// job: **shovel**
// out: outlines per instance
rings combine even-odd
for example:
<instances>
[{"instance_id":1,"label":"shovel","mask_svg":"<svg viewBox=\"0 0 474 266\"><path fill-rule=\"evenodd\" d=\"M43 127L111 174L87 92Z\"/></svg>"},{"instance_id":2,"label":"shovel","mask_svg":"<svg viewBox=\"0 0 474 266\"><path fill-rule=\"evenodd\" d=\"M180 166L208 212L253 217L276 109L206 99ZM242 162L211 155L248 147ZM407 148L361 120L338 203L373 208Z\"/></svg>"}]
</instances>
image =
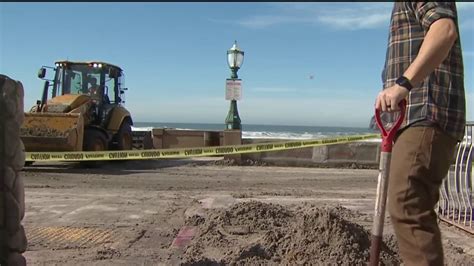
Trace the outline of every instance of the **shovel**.
<instances>
[{"instance_id":1,"label":"shovel","mask_svg":"<svg viewBox=\"0 0 474 266\"><path fill-rule=\"evenodd\" d=\"M400 114L394 126L392 126L388 132L383 126L380 115L380 110L375 109L375 116L377 125L381 131L382 139L378 181L376 196L374 219L372 230L372 235L370 253L370 266L375 266L379 265L379 259L382 242L383 230L388 186L390 167L391 156L393 139L400 126L404 119L406 104L406 100L402 100L399 104L400 110Z\"/></svg>"}]
</instances>

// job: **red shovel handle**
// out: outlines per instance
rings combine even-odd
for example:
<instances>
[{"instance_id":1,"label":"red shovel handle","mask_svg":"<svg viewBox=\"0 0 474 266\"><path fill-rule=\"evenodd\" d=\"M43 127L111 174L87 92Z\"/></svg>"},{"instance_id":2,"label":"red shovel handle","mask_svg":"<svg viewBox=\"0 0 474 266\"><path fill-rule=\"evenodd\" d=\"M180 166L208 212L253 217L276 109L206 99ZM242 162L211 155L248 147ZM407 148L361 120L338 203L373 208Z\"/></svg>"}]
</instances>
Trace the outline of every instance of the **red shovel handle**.
<instances>
[{"instance_id":1,"label":"red shovel handle","mask_svg":"<svg viewBox=\"0 0 474 266\"><path fill-rule=\"evenodd\" d=\"M400 115L394 126L387 132L382 123L380 116L381 111L377 109L375 111L375 116L377 125L379 128L381 132L382 136L382 143L381 150L384 152L391 152L393 139L404 119L406 106L406 101L404 98L399 104L400 111Z\"/></svg>"}]
</instances>

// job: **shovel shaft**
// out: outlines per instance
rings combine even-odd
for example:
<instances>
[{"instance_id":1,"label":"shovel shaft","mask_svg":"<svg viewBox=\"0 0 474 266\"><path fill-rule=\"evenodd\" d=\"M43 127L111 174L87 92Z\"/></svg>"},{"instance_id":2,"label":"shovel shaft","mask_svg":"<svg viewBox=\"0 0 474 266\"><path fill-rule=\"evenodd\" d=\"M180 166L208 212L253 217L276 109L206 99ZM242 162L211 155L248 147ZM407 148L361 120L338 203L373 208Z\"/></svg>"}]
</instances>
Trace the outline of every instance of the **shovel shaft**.
<instances>
[{"instance_id":1,"label":"shovel shaft","mask_svg":"<svg viewBox=\"0 0 474 266\"><path fill-rule=\"evenodd\" d=\"M379 261L379 257L382 241L384 221L385 216L386 202L387 197L389 176L390 168L391 152L381 152L378 181L375 206L373 225L372 230L372 234L370 254L370 261L369 265L373 266L378 265Z\"/></svg>"},{"instance_id":2,"label":"shovel shaft","mask_svg":"<svg viewBox=\"0 0 474 266\"><path fill-rule=\"evenodd\" d=\"M376 196L375 209L374 218L374 222L372 230L372 234L377 236L381 236L383 232L383 226L385 214L388 186L390 166L391 153L386 152L382 152L381 155L377 189Z\"/></svg>"}]
</instances>

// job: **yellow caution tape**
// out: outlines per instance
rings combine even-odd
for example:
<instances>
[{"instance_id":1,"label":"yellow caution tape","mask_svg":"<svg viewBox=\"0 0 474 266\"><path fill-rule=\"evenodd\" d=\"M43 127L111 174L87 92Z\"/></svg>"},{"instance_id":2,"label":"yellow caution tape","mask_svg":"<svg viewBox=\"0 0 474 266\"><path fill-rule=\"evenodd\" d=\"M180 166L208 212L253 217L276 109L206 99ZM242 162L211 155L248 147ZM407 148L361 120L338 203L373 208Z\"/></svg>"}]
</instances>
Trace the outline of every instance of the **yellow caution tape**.
<instances>
[{"instance_id":1,"label":"yellow caution tape","mask_svg":"<svg viewBox=\"0 0 474 266\"><path fill-rule=\"evenodd\" d=\"M364 135L357 135L333 138L303 140L299 141L273 142L254 144L219 146L167 149L132 150L118 151L91 151L69 152L25 152L26 161L91 161L114 160L135 160L150 159L173 158L183 158L207 156L225 155L249 153L277 151L310 147L338 144L376 138L380 138L380 134L368 134Z\"/></svg>"}]
</instances>

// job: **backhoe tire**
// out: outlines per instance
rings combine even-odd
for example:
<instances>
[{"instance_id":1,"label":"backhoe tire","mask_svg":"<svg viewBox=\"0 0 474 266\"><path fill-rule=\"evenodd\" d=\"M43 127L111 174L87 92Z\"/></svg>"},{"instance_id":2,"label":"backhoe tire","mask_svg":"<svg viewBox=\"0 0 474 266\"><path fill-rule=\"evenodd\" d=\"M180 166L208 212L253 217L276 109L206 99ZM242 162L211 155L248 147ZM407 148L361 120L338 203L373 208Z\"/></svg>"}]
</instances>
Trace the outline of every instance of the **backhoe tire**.
<instances>
[{"instance_id":1,"label":"backhoe tire","mask_svg":"<svg viewBox=\"0 0 474 266\"><path fill-rule=\"evenodd\" d=\"M103 151L107 149L107 142L106 137L104 133L98 130L94 129L87 129L86 131L85 129L84 142L84 151Z\"/></svg>"},{"instance_id":2,"label":"backhoe tire","mask_svg":"<svg viewBox=\"0 0 474 266\"><path fill-rule=\"evenodd\" d=\"M85 130L84 139L83 150L86 151L103 151L107 150L107 142L106 135L102 132L100 130L94 129L87 129ZM82 166L95 168L96 167L100 166L101 162L99 161L82 161L81 164Z\"/></svg>"},{"instance_id":3,"label":"backhoe tire","mask_svg":"<svg viewBox=\"0 0 474 266\"><path fill-rule=\"evenodd\" d=\"M130 123L128 120L124 120L116 136L117 140L116 138L117 143L116 148L118 150L132 150L132 144L133 140L132 135L132 131Z\"/></svg>"}]
</instances>

